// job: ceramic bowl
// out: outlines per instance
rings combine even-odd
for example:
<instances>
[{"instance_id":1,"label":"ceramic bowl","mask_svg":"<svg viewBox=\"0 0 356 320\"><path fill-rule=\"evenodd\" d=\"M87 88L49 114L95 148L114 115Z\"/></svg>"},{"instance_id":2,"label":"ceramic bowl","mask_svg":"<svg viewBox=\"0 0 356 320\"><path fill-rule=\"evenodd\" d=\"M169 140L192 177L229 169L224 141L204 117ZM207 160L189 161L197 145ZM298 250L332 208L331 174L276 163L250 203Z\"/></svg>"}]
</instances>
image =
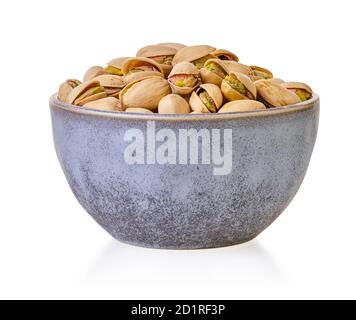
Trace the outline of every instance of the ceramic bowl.
<instances>
[{"instance_id":1,"label":"ceramic bowl","mask_svg":"<svg viewBox=\"0 0 356 320\"><path fill-rule=\"evenodd\" d=\"M58 158L69 185L81 205L106 231L119 241L135 245L154 248L185 249L211 248L239 244L253 239L269 226L286 208L297 192L306 173L317 135L319 112L319 98L316 94L309 101L293 106L260 111L224 114L165 115L118 113L92 110L61 103L54 94L50 100L54 142Z\"/></svg>"}]
</instances>

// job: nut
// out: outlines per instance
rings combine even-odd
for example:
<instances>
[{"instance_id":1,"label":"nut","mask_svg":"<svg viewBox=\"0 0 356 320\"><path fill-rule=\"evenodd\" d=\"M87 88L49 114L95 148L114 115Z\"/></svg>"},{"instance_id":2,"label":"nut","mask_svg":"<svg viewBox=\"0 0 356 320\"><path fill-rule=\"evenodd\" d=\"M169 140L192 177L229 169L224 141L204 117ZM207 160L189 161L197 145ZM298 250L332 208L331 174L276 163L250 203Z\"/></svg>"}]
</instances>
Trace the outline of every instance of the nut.
<instances>
[{"instance_id":1,"label":"nut","mask_svg":"<svg viewBox=\"0 0 356 320\"><path fill-rule=\"evenodd\" d=\"M165 77L167 77L172 69L172 61L177 51L177 49L168 46L160 45L150 45L152 46L147 46L140 49L137 53L137 57L142 57L149 58L155 61L162 66L164 73Z\"/></svg>"},{"instance_id":2,"label":"nut","mask_svg":"<svg viewBox=\"0 0 356 320\"><path fill-rule=\"evenodd\" d=\"M104 68L103 68L100 66L94 66L90 68L89 68L85 74L83 78L83 82L85 82L91 80L96 77L102 75L107 74L107 73Z\"/></svg>"},{"instance_id":3,"label":"nut","mask_svg":"<svg viewBox=\"0 0 356 320\"><path fill-rule=\"evenodd\" d=\"M82 83L79 80L71 79L70 79L60 85L58 95L58 99L64 102L68 102L68 96L71 91Z\"/></svg>"},{"instance_id":4,"label":"nut","mask_svg":"<svg viewBox=\"0 0 356 320\"><path fill-rule=\"evenodd\" d=\"M107 95L105 91L105 88L101 86L100 85L99 81L96 81L90 80L79 85L72 90L69 94L67 100L68 103L80 106L82 106L87 103L93 101L103 98L105 98Z\"/></svg>"},{"instance_id":5,"label":"nut","mask_svg":"<svg viewBox=\"0 0 356 320\"><path fill-rule=\"evenodd\" d=\"M108 97L104 98L89 102L83 105L83 107L87 108L92 109L107 111L120 111L118 107L118 103L119 101L117 98L113 97Z\"/></svg>"},{"instance_id":6,"label":"nut","mask_svg":"<svg viewBox=\"0 0 356 320\"><path fill-rule=\"evenodd\" d=\"M229 71L223 61L222 61L218 59L211 59L207 60L203 67L200 71L200 73L203 83L211 83L216 85L220 87L222 82L224 78L228 75Z\"/></svg>"},{"instance_id":7,"label":"nut","mask_svg":"<svg viewBox=\"0 0 356 320\"><path fill-rule=\"evenodd\" d=\"M122 66L122 72L124 75L128 75L129 73L140 72L144 72L148 71L152 72L156 72L158 76L162 75L163 77L164 73L162 66L155 61L151 59L142 57L137 57L135 58L130 58L125 61Z\"/></svg>"},{"instance_id":8,"label":"nut","mask_svg":"<svg viewBox=\"0 0 356 320\"><path fill-rule=\"evenodd\" d=\"M313 93L312 89L307 84L298 82L283 82L285 83L281 83L281 86L288 89L290 91L294 93L299 97L301 101L305 101L310 99L312 97Z\"/></svg>"},{"instance_id":9,"label":"nut","mask_svg":"<svg viewBox=\"0 0 356 320\"><path fill-rule=\"evenodd\" d=\"M180 96L176 94L170 94L161 99L159 103L158 109L158 113L163 114L187 114L191 112L190 106L186 100Z\"/></svg>"},{"instance_id":10,"label":"nut","mask_svg":"<svg viewBox=\"0 0 356 320\"><path fill-rule=\"evenodd\" d=\"M213 51L211 54L218 59L226 61L234 61L238 62L239 60L239 58L233 53L227 50L223 49L220 49Z\"/></svg>"},{"instance_id":11,"label":"nut","mask_svg":"<svg viewBox=\"0 0 356 320\"><path fill-rule=\"evenodd\" d=\"M111 60L112 61L108 62L108 66L105 69L106 72L110 74L121 76L123 76L124 75L122 71L123 65L128 58L129 60L129 57L121 57Z\"/></svg>"},{"instance_id":12,"label":"nut","mask_svg":"<svg viewBox=\"0 0 356 320\"><path fill-rule=\"evenodd\" d=\"M229 101L245 99L255 100L257 97L257 90L254 84L249 77L243 74L235 72L230 72L225 78L222 82L221 87L222 92L225 98Z\"/></svg>"},{"instance_id":13,"label":"nut","mask_svg":"<svg viewBox=\"0 0 356 320\"><path fill-rule=\"evenodd\" d=\"M209 113L209 112L213 113L217 112L223 103L223 96L219 87L213 84L202 84L193 92L190 98L189 104L190 104L192 110L204 113Z\"/></svg>"},{"instance_id":14,"label":"nut","mask_svg":"<svg viewBox=\"0 0 356 320\"><path fill-rule=\"evenodd\" d=\"M150 110L143 108L128 108L124 111L126 112L133 113L147 113L152 114L154 113Z\"/></svg>"},{"instance_id":15,"label":"nut","mask_svg":"<svg viewBox=\"0 0 356 320\"><path fill-rule=\"evenodd\" d=\"M263 79L272 79L273 77L273 76L272 72L267 69L261 67L255 66L250 66L250 67L252 70L252 75L250 76L252 81L257 81Z\"/></svg>"},{"instance_id":16,"label":"nut","mask_svg":"<svg viewBox=\"0 0 356 320\"><path fill-rule=\"evenodd\" d=\"M187 95L192 93L199 85L201 83L199 70L191 63L187 62L181 62L183 63L176 64L173 68L171 72L168 77L168 81L173 93L175 93L183 95Z\"/></svg>"},{"instance_id":17,"label":"nut","mask_svg":"<svg viewBox=\"0 0 356 320\"><path fill-rule=\"evenodd\" d=\"M207 60L214 57L211 53L217 50L213 47L205 45L199 45L197 46L193 46L185 47L179 50L176 54L172 62L173 66L181 62L190 62L194 64L198 69L201 69L204 65Z\"/></svg>"},{"instance_id":18,"label":"nut","mask_svg":"<svg viewBox=\"0 0 356 320\"><path fill-rule=\"evenodd\" d=\"M151 110L156 110L161 99L165 96L171 93L170 87L167 80L161 77L149 77L131 83L126 86L120 93L119 98L120 96L121 107L124 111L127 108L143 108Z\"/></svg>"},{"instance_id":19,"label":"nut","mask_svg":"<svg viewBox=\"0 0 356 320\"><path fill-rule=\"evenodd\" d=\"M222 113L245 112L249 111L262 110L266 109L265 105L263 103L253 100L238 100L236 101L232 101L228 103L227 103L217 112Z\"/></svg>"},{"instance_id":20,"label":"nut","mask_svg":"<svg viewBox=\"0 0 356 320\"><path fill-rule=\"evenodd\" d=\"M257 80L255 84L258 94L258 100L262 102L269 107L278 107L296 104L302 101L301 100L296 93L290 91L281 85L275 83L267 80Z\"/></svg>"},{"instance_id":21,"label":"nut","mask_svg":"<svg viewBox=\"0 0 356 320\"><path fill-rule=\"evenodd\" d=\"M123 79L123 77L115 75L109 74L104 74L106 75L101 75L96 77L91 80L95 81L99 82L101 86L105 88L105 91L109 97L118 97L119 94L122 89L125 85L125 83Z\"/></svg>"}]
</instances>

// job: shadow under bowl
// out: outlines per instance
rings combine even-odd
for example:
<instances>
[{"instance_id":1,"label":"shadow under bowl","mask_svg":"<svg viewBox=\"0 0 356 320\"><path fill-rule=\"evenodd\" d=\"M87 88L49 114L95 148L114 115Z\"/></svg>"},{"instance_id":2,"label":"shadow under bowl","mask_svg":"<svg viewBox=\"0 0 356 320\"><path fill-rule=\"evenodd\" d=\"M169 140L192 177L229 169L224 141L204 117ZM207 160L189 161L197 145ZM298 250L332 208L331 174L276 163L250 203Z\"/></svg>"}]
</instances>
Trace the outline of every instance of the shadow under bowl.
<instances>
[{"instance_id":1,"label":"shadow under bowl","mask_svg":"<svg viewBox=\"0 0 356 320\"><path fill-rule=\"evenodd\" d=\"M72 191L85 210L108 232L117 240L135 245L154 248L183 249L211 248L239 244L253 239L272 223L285 209L298 191L307 170L317 135L319 115L319 97L315 94L311 100L297 105L260 111L225 114L166 115L117 113L86 109L63 103L53 96L49 99L55 148L58 158Z\"/></svg>"}]
</instances>

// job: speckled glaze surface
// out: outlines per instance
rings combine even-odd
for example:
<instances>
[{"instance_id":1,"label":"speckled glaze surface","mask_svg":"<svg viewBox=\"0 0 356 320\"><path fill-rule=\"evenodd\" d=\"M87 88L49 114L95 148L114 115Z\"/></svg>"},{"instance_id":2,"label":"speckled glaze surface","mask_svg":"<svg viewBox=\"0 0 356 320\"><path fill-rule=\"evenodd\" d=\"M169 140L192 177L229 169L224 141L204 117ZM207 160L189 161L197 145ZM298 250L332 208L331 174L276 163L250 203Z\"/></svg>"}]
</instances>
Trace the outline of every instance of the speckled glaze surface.
<instances>
[{"instance_id":1,"label":"speckled glaze surface","mask_svg":"<svg viewBox=\"0 0 356 320\"><path fill-rule=\"evenodd\" d=\"M316 138L319 118L319 97L315 96L308 102L291 107L237 114L224 114L173 116L116 113L88 110L61 103L53 96L50 100L50 106L55 147L62 169L75 196L87 212L109 233L118 240L135 245L156 248L183 249L211 248L239 244L253 239L272 223L285 209L298 191L307 170ZM123 155L128 143L123 138L126 131L132 127L146 132L148 120L155 121L156 130L168 128L178 133L178 129L232 129L232 170L230 174L220 176L212 175L214 164L180 165L160 164L128 165Z\"/></svg>"}]
</instances>

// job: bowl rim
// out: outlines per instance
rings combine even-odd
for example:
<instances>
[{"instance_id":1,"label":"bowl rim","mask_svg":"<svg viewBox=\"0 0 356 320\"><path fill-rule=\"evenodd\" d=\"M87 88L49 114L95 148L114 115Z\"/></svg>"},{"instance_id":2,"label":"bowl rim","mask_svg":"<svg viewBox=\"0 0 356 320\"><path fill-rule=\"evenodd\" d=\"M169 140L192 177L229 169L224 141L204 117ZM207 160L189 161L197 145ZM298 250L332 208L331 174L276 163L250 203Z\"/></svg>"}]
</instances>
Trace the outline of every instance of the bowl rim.
<instances>
[{"instance_id":1,"label":"bowl rim","mask_svg":"<svg viewBox=\"0 0 356 320\"><path fill-rule=\"evenodd\" d=\"M293 105L282 107L271 108L267 110L260 110L243 112L227 113L191 114L157 114L135 113L124 112L106 111L86 108L77 106L60 101L57 97L57 93L51 96L49 102L51 108L55 108L79 114L91 116L97 116L116 119L129 120L160 121L210 121L227 120L264 117L269 117L305 111L311 109L319 104L320 98L317 94L313 94L312 98L304 102Z\"/></svg>"}]
</instances>

